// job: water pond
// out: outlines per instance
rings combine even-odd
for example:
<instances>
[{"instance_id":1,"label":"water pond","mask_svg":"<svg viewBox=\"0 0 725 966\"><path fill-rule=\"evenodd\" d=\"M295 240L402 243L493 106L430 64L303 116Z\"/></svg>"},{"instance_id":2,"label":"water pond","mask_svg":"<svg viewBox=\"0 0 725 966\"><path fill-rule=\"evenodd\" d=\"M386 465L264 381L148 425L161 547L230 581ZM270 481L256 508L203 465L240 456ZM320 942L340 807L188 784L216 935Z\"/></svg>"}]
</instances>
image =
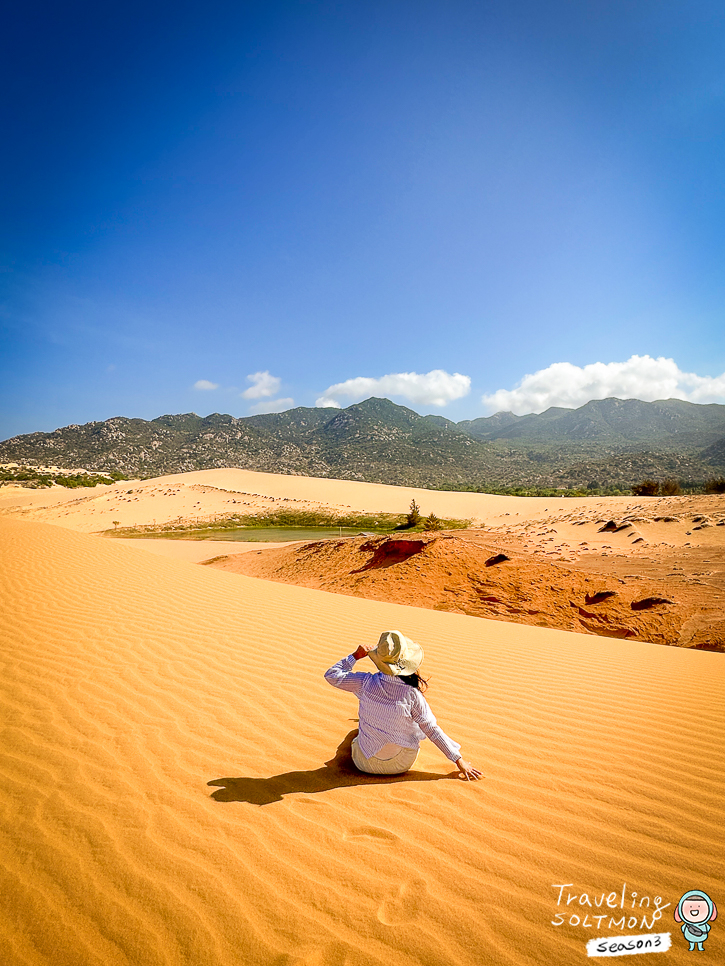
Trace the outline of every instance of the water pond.
<instances>
[{"instance_id":1,"label":"water pond","mask_svg":"<svg viewBox=\"0 0 725 966\"><path fill-rule=\"evenodd\" d=\"M307 541L359 535L370 532L355 528L273 528L249 528L212 529L189 531L171 531L159 533L141 533L134 535L147 539L207 540L257 542L280 542Z\"/></svg>"}]
</instances>

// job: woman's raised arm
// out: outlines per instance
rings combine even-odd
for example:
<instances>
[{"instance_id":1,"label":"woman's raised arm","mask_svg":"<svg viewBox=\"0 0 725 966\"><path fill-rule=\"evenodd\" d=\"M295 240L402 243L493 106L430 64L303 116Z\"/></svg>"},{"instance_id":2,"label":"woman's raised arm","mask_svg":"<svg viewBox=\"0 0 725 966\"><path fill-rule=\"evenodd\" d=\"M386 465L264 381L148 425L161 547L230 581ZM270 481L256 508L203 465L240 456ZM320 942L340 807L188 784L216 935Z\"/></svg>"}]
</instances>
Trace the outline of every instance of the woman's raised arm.
<instances>
[{"instance_id":1,"label":"woman's raised arm","mask_svg":"<svg viewBox=\"0 0 725 966\"><path fill-rule=\"evenodd\" d=\"M356 660L355 656L352 654L339 661L326 671L324 676L327 682L334 687L354 693L358 694L365 680L368 675L360 672L354 673L352 670Z\"/></svg>"}]
</instances>

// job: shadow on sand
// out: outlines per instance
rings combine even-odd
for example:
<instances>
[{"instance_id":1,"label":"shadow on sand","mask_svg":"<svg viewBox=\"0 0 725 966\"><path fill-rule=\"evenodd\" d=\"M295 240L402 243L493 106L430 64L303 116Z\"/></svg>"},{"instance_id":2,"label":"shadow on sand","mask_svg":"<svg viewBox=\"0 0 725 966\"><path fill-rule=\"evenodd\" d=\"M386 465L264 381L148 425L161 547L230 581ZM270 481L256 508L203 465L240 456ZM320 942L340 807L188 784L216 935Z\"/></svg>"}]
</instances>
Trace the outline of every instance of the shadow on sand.
<instances>
[{"instance_id":1,"label":"shadow on sand","mask_svg":"<svg viewBox=\"0 0 725 966\"><path fill-rule=\"evenodd\" d=\"M211 797L218 802L245 802L261 806L281 801L285 795L296 793L313 794L341 787L409 782L421 782L457 779L457 773L444 775L419 771L411 771L398 775L366 775L356 769L351 759L351 746L353 738L357 735L357 729L352 729L339 745L333 758L317 769L305 771L293 771L266 778L237 777L216 779L208 782L208 786L217 786Z\"/></svg>"}]
</instances>

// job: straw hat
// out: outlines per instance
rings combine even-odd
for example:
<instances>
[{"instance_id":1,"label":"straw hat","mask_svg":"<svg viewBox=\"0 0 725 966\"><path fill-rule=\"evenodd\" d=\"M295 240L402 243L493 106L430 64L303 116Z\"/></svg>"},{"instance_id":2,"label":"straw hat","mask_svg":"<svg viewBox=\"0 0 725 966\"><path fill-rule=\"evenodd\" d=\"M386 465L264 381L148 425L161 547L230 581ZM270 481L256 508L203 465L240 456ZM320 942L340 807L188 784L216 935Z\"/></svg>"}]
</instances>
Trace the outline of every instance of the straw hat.
<instances>
[{"instance_id":1,"label":"straw hat","mask_svg":"<svg viewBox=\"0 0 725 966\"><path fill-rule=\"evenodd\" d=\"M382 632L376 650L368 652L368 656L383 673L394 676L409 675L417 670L423 659L423 651L422 647L396 630Z\"/></svg>"}]
</instances>

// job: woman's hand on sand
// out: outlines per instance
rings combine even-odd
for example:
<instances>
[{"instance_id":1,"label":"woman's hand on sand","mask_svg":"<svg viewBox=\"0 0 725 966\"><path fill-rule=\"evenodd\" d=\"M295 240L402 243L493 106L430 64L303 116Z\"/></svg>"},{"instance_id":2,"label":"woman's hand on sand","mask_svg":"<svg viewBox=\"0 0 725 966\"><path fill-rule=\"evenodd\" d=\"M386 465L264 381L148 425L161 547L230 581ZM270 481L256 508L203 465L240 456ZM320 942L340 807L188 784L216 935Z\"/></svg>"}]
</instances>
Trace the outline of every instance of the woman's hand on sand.
<instances>
[{"instance_id":1,"label":"woman's hand on sand","mask_svg":"<svg viewBox=\"0 0 725 966\"><path fill-rule=\"evenodd\" d=\"M468 781L474 781L479 780L483 774L470 763L461 758L455 763L462 777L463 777Z\"/></svg>"},{"instance_id":2,"label":"woman's hand on sand","mask_svg":"<svg viewBox=\"0 0 725 966\"><path fill-rule=\"evenodd\" d=\"M353 654L354 660L359 660L365 657L369 651L374 650L374 646L372 645L360 644L356 650Z\"/></svg>"}]
</instances>

